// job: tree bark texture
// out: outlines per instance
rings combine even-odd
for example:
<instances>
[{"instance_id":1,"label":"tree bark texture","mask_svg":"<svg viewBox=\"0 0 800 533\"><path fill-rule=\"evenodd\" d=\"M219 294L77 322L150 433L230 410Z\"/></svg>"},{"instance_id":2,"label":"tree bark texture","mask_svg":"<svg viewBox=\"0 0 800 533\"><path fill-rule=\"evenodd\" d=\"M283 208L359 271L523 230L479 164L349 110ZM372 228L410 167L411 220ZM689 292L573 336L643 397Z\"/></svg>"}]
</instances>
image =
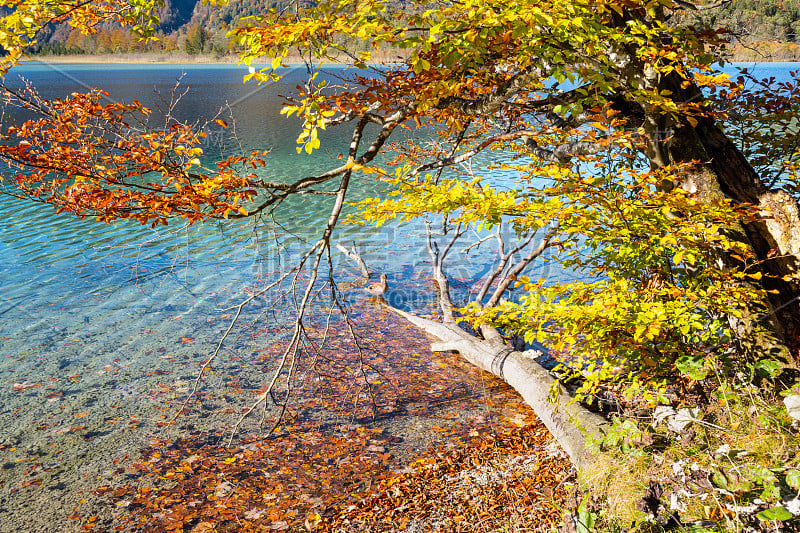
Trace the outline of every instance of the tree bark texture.
<instances>
[{"instance_id":1,"label":"tree bark texture","mask_svg":"<svg viewBox=\"0 0 800 533\"><path fill-rule=\"evenodd\" d=\"M681 186L697 193L699 197L709 199L725 197L740 205L757 206L761 211L757 220L742 225L743 237L750 246L758 261L752 270L764 274L759 283L766 290L770 314L765 320L785 344L796 354L800 345L800 283L784 278L797 275L800 262L800 212L797 201L785 191L768 189L744 156L710 116L698 117L698 124L693 127L685 121L672 128L670 124L660 121L665 130L673 130L665 148L670 162L678 163L701 161L698 171L689 177ZM682 78L673 74L665 77L662 89L671 91L676 101L702 101L702 94L695 84L684 87Z\"/></svg>"},{"instance_id":2,"label":"tree bark texture","mask_svg":"<svg viewBox=\"0 0 800 533\"><path fill-rule=\"evenodd\" d=\"M573 399L567 392L550 374L547 370L530 358L514 350L499 340L479 340L461 329L454 323L442 323L422 318L389 306L390 309L427 333L439 339L430 347L434 351L457 351L470 363L502 379L517 391L542 421L567 454L574 465L579 468L587 464L592 459L586 450L586 438L600 438L610 427L604 418L587 410L577 403L571 403ZM557 397L555 403L548 400L552 386L557 387Z\"/></svg>"}]
</instances>

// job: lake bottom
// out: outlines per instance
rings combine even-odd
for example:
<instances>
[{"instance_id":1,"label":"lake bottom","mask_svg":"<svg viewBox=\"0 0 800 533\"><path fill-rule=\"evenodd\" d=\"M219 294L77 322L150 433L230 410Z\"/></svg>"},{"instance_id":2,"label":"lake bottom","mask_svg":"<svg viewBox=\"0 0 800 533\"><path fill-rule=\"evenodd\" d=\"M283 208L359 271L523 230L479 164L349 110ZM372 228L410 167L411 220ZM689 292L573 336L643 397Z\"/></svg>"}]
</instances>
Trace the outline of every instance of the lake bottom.
<instances>
[{"instance_id":1,"label":"lake bottom","mask_svg":"<svg viewBox=\"0 0 800 533\"><path fill-rule=\"evenodd\" d=\"M239 452L270 457L259 473L280 495L252 508L258 524L288 522L324 503L326 507L368 486L373 478L402 469L409 460L424 453L431 444L475 432L511 426L524 418L525 407L513 402L513 394L503 383L471 367L453 354L431 354L428 339L410 325L356 291L349 294L355 328L362 349L359 353L338 313L317 313L308 322L309 336L323 342L318 352L308 345L298 366L286 415L272 438L259 440L279 412L274 405L245 419L228 449L232 428L264 389L288 338L289 316L268 303L247 311L226 341L183 413L171 422L193 388L199 370L216 347L234 314L220 309L247 296L247 283L235 275L232 271L195 271L183 279L177 274L152 281L121 282L111 278L99 287L93 276L74 276L63 288L49 287L58 298L16 298L12 288L5 300L0 381L3 410L0 414L0 531L31 532L107 531L131 521L137 495L124 487L165 486L157 477L180 465L180 452L206 451L222 465ZM42 284L65 278L41 268ZM299 470L308 478L302 483L286 479ZM275 391L278 401L286 396L285 382ZM220 285L218 277L228 275L231 282Z\"/></svg>"}]
</instances>

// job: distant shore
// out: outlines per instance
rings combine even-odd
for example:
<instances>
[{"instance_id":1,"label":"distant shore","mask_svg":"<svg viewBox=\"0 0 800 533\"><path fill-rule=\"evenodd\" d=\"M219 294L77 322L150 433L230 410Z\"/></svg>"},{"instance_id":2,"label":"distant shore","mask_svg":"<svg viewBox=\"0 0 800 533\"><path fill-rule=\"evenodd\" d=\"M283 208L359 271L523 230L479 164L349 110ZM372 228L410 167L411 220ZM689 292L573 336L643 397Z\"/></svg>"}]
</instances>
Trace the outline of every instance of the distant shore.
<instances>
[{"instance_id":1,"label":"distant shore","mask_svg":"<svg viewBox=\"0 0 800 533\"><path fill-rule=\"evenodd\" d=\"M744 44L738 44L732 47L730 51L730 61L737 62L795 62L800 61L800 43L783 43L763 41Z\"/></svg>"},{"instance_id":2,"label":"distant shore","mask_svg":"<svg viewBox=\"0 0 800 533\"><path fill-rule=\"evenodd\" d=\"M32 56L25 58L23 62L33 62L63 64L98 63L99 64L149 64L153 63L172 64L202 64L206 63L233 64L239 63L239 55L201 54L193 55L182 53L118 53L116 54L91 54L69 55L46 55ZM396 62L401 59L396 55L378 53L373 55L371 62L375 63L386 62ZM299 55L288 55L284 61L285 64L303 63L304 58ZM263 61L253 61L257 64L271 62L270 58L265 57Z\"/></svg>"},{"instance_id":3,"label":"distant shore","mask_svg":"<svg viewBox=\"0 0 800 533\"><path fill-rule=\"evenodd\" d=\"M91 54L69 55L43 55L27 57L22 62L59 63L75 64L80 63L135 64L163 63L169 64L229 63L234 64L238 63L238 56L234 55L220 56L221 55L203 54L194 55L175 53L166 54L146 53L120 53L116 54Z\"/></svg>"},{"instance_id":4,"label":"distant shore","mask_svg":"<svg viewBox=\"0 0 800 533\"><path fill-rule=\"evenodd\" d=\"M239 63L238 55L201 54L193 55L176 52L169 53L126 53L106 54L50 55L33 56L25 59L24 62L35 62L61 64L95 63L100 64L149 64L153 63L174 64L201 64L206 63L235 64ZM747 44L737 44L729 50L728 60L734 62L785 62L800 61L800 43L755 42ZM396 54L379 53L373 55L371 62L375 63L386 62L397 62L403 59ZM285 63L303 63L303 58L297 54L286 57ZM268 63L271 59L265 58L263 62ZM262 63L262 61L257 61L253 63Z\"/></svg>"}]
</instances>

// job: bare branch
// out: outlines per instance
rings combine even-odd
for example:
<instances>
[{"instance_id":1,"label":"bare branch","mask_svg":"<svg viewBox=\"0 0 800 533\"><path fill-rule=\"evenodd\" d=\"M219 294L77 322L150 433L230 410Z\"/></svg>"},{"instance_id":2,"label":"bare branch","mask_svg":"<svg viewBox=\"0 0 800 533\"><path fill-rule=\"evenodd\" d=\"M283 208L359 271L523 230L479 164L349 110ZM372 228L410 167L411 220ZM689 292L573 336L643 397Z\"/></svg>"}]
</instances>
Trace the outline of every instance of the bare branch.
<instances>
[{"instance_id":1,"label":"bare branch","mask_svg":"<svg viewBox=\"0 0 800 533\"><path fill-rule=\"evenodd\" d=\"M494 238L494 235L486 235L488 236L482 238L466 247L462 250L462 253L466 253L468 252L474 247L480 246L483 242L485 242Z\"/></svg>"},{"instance_id":2,"label":"bare branch","mask_svg":"<svg viewBox=\"0 0 800 533\"><path fill-rule=\"evenodd\" d=\"M506 268L513 255L530 243L535 236L535 232L530 234L520 245L516 247L509 253L505 253L505 242L502 236L502 224L499 224L496 232L493 236L498 240L498 251L499 261L488 277L487 277L477 295L475 301L481 304L488 293L491 286L503 272Z\"/></svg>"},{"instance_id":3,"label":"bare branch","mask_svg":"<svg viewBox=\"0 0 800 533\"><path fill-rule=\"evenodd\" d=\"M718 8L729 4L733 2L733 0L720 0L709 4L701 5L691 2L684 0L675 0L675 3L683 8L693 11L704 11Z\"/></svg>"},{"instance_id":4,"label":"bare branch","mask_svg":"<svg viewBox=\"0 0 800 533\"><path fill-rule=\"evenodd\" d=\"M485 139L479 144L457 156L453 156L447 157L438 161L422 165L411 171L407 176L412 177L421 173L448 166L456 165L473 157L493 144L500 142L509 141L536 135L539 133L532 130L520 130L514 132L506 133L489 137Z\"/></svg>"},{"instance_id":5,"label":"bare branch","mask_svg":"<svg viewBox=\"0 0 800 533\"><path fill-rule=\"evenodd\" d=\"M561 144L551 150L546 149L539 147L535 140L527 136L523 136L527 150L537 157L546 161L562 164L568 163L572 157L580 155L592 155L609 149L616 145L616 143L606 143L583 141L578 141Z\"/></svg>"},{"instance_id":6,"label":"bare branch","mask_svg":"<svg viewBox=\"0 0 800 533\"><path fill-rule=\"evenodd\" d=\"M511 269L508 273L500 282L489 301L487 302L487 306L493 306L498 304L503 293L507 290L510 285L534 259L540 256L550 245L552 240L552 236L547 236L541 241L539 245L532 249L530 253Z\"/></svg>"},{"instance_id":7,"label":"bare branch","mask_svg":"<svg viewBox=\"0 0 800 533\"><path fill-rule=\"evenodd\" d=\"M272 394L279 379L289 360L288 374L285 378L288 384L293 378L299 344L305 334L304 318L310 302L314 286L318 278L319 269L323 256L328 257L330 263L330 239L341 214L352 173L350 167L343 172L335 202L332 208L322 236L304 256L309 258L313 252L314 258L309 278L299 302L295 302L296 311L293 336L286 348L270 383L264 392L260 394L250 407L243 412L232 429L229 441L229 446L246 417L260 405L267 401L268 396ZM370 122L370 118L365 116L361 118L354 130L349 150L350 160L355 159L363 134L364 127ZM291 388L287 384L287 396L282 404L280 413L269 433L271 434L277 427L285 413ZM298 278L300 265L297 266L298 274L294 277L293 290Z\"/></svg>"},{"instance_id":8,"label":"bare branch","mask_svg":"<svg viewBox=\"0 0 800 533\"><path fill-rule=\"evenodd\" d=\"M466 133L471 124L472 120L468 119L465 124L457 136L450 151L450 153L448 157L452 158L463 140ZM435 176L434 183L438 184L443 170L445 166L441 166Z\"/></svg>"},{"instance_id":9,"label":"bare branch","mask_svg":"<svg viewBox=\"0 0 800 533\"><path fill-rule=\"evenodd\" d=\"M455 307L452 302L450 295L449 281L443 269L443 263L458 238L463 235L466 230L461 222L458 224L450 240L442 251L440 250L438 244L433 237L433 233L429 222L426 220L426 239L428 252L432 262L433 277L436 281L439 288L439 302L443 315L443 322L455 322L454 311ZM447 220L443 216L442 229L442 235L446 236L448 232L447 225Z\"/></svg>"},{"instance_id":10,"label":"bare branch","mask_svg":"<svg viewBox=\"0 0 800 533\"><path fill-rule=\"evenodd\" d=\"M578 155L591 155L615 147L616 143L611 142L607 143L583 141L577 141L560 145L552 150L542 148L531 138L537 136L542 132L525 129L488 137L472 148L456 156L450 156L435 162L422 165L409 172L408 176L412 177L422 173L448 166L452 166L468 160L495 143L511 141L519 139L524 140L529 151L544 160L563 164L569 162L572 157Z\"/></svg>"},{"instance_id":11,"label":"bare branch","mask_svg":"<svg viewBox=\"0 0 800 533\"><path fill-rule=\"evenodd\" d=\"M491 115L498 111L504 103L522 89L533 80L545 78L550 74L538 68L528 68L512 76L507 80L499 85L493 93L481 99L472 100L451 96L440 99L436 106L440 109L449 108L468 115Z\"/></svg>"},{"instance_id":12,"label":"bare branch","mask_svg":"<svg viewBox=\"0 0 800 533\"><path fill-rule=\"evenodd\" d=\"M380 102L374 102L366 110L362 111L354 109L335 117L326 120L325 123L326 127L329 127L349 122L357 118L361 115L366 114L373 115L380 107Z\"/></svg>"},{"instance_id":13,"label":"bare branch","mask_svg":"<svg viewBox=\"0 0 800 533\"><path fill-rule=\"evenodd\" d=\"M387 140L397 126L404 121L414 109L416 103L411 103L385 117L380 117L372 113L363 114L354 132L358 139L354 151L352 142L348 162L317 176L306 177L289 184L277 182L268 182L256 179L251 180L251 186L259 187L266 190L271 197L258 206L250 210L247 215L232 215L231 218L238 218L255 215L276 206L285 199L293 194L306 190L313 186L321 184L343 175L348 175L354 163L362 166L368 164L376 157ZM364 128L369 123L377 123L382 125L381 129L368 147L361 156L357 156L357 148L360 143Z\"/></svg>"},{"instance_id":14,"label":"bare branch","mask_svg":"<svg viewBox=\"0 0 800 533\"><path fill-rule=\"evenodd\" d=\"M336 246L338 250L357 263L362 274L362 278L367 279L369 278L369 271L367 266L363 259L357 251L354 242L351 250L347 249L338 242Z\"/></svg>"}]
</instances>

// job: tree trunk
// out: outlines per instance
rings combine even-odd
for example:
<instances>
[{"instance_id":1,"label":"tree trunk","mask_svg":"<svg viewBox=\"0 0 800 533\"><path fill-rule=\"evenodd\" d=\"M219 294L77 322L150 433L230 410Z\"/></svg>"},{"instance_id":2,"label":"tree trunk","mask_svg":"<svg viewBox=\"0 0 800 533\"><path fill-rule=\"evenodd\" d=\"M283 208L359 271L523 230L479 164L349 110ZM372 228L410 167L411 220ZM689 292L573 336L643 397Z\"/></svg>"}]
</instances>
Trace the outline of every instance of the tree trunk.
<instances>
[{"instance_id":1,"label":"tree trunk","mask_svg":"<svg viewBox=\"0 0 800 533\"><path fill-rule=\"evenodd\" d=\"M478 367L497 376L514 388L534 411L568 455L573 464L579 469L591 460L585 448L587 438L600 438L610 427L604 418L589 411L577 404L561 385L557 383L547 370L530 358L512 349L501 341L493 339L481 341L461 329L454 323L441 323L422 318L388 306L393 311L427 333L440 339L430 347L434 351L457 351L468 361ZM553 403L548 399L553 386L557 389L556 399Z\"/></svg>"},{"instance_id":2,"label":"tree trunk","mask_svg":"<svg viewBox=\"0 0 800 533\"><path fill-rule=\"evenodd\" d=\"M797 282L783 278L796 275L800 257L800 219L797 201L784 191L767 189L741 153L715 124L698 126L697 134L706 152L713 155L710 164L721 192L739 204L751 204L761 209L761 217L752 223L744 224L744 229L747 239L760 263L760 270L764 274L761 280L762 287L768 291L768 299L774 318L770 319L773 328L793 352L797 351L800 332L800 287Z\"/></svg>"},{"instance_id":3,"label":"tree trunk","mask_svg":"<svg viewBox=\"0 0 800 533\"><path fill-rule=\"evenodd\" d=\"M548 371L529 357L509 347L497 330L485 325L481 329L486 340L482 340L462 330L452 318L447 322L437 322L408 313L383 302L382 305L410 322L426 333L440 340L431 346L432 351L457 351L470 363L502 379L516 390L542 421L576 467L580 468L590 461L591 457L586 450L586 438L601 438L611 427L603 417L590 412L576 402ZM368 276L368 269L354 246L351 251L338 244L338 249L351 259L357 262L362 270L362 284ZM440 285L439 300L450 302L448 284ZM527 256L531 258L539 255L550 241L545 241ZM434 262L440 266L446 252L440 256L437 252ZM551 389L556 391L555 398L551 398ZM506 286L501 282L500 291L504 291ZM441 277L446 280L446 276L440 271ZM431 235L429 230L428 237L430 242ZM428 245L432 253L433 247Z\"/></svg>"},{"instance_id":4,"label":"tree trunk","mask_svg":"<svg viewBox=\"0 0 800 533\"><path fill-rule=\"evenodd\" d=\"M784 191L768 189L746 159L711 117L700 117L695 128L685 122L674 129L670 140L665 144L669 162L678 163L701 161L699 169L681 186L691 191L696 190L700 198L714 199L723 196L740 205L752 205L761 208L759 219L742 226L742 237L750 246L759 262L752 270L764 274L759 283L766 290L770 316L760 321L768 324L778 337L777 341L786 345L793 353L797 353L800 336L800 284L789 278L797 275L800 262L800 212L797 201ZM674 73L664 78L662 89L671 90L675 101L702 101L702 95L698 87L692 84L684 89L682 77Z\"/></svg>"}]
</instances>

